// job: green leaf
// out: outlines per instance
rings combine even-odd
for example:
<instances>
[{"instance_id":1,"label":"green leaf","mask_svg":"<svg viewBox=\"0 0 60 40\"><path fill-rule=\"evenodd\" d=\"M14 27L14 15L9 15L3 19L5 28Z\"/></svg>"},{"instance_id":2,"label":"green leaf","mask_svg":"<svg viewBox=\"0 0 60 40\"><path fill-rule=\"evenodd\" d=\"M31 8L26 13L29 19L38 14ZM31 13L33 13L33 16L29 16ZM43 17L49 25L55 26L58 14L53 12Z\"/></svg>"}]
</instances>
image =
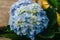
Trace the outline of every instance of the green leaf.
<instances>
[{"instance_id":1,"label":"green leaf","mask_svg":"<svg viewBox=\"0 0 60 40\"><path fill-rule=\"evenodd\" d=\"M56 18L57 19L56 13L56 9L54 8L49 8L45 10L46 12L46 14L49 20L48 27L47 29L46 29L40 34L38 36L45 39L48 38L53 38L55 36L55 32L57 28L56 25L56 20L57 22Z\"/></svg>"},{"instance_id":2,"label":"green leaf","mask_svg":"<svg viewBox=\"0 0 60 40\"><path fill-rule=\"evenodd\" d=\"M51 39L56 35L54 34L50 34L45 36L41 35L40 36L40 37L45 39L50 38Z\"/></svg>"},{"instance_id":3,"label":"green leaf","mask_svg":"<svg viewBox=\"0 0 60 40\"><path fill-rule=\"evenodd\" d=\"M16 34L9 34L5 33L7 34L2 34L0 35L1 37L12 38L16 36Z\"/></svg>"},{"instance_id":4,"label":"green leaf","mask_svg":"<svg viewBox=\"0 0 60 40\"><path fill-rule=\"evenodd\" d=\"M60 27L58 27L59 33L60 31Z\"/></svg>"},{"instance_id":5,"label":"green leaf","mask_svg":"<svg viewBox=\"0 0 60 40\"><path fill-rule=\"evenodd\" d=\"M46 14L49 20L49 25L47 26L51 26L50 27L55 25L57 20L56 9L54 8L49 8L45 10L46 12Z\"/></svg>"},{"instance_id":6,"label":"green leaf","mask_svg":"<svg viewBox=\"0 0 60 40\"><path fill-rule=\"evenodd\" d=\"M53 28L49 27L46 29L40 34L38 36L45 39L48 38L53 38L55 35L55 30Z\"/></svg>"},{"instance_id":7,"label":"green leaf","mask_svg":"<svg viewBox=\"0 0 60 40\"><path fill-rule=\"evenodd\" d=\"M58 6L57 9L58 7L57 11L60 15L60 0L57 0L58 4Z\"/></svg>"},{"instance_id":8,"label":"green leaf","mask_svg":"<svg viewBox=\"0 0 60 40\"><path fill-rule=\"evenodd\" d=\"M49 4L56 8L58 7L57 0L48 0Z\"/></svg>"},{"instance_id":9,"label":"green leaf","mask_svg":"<svg viewBox=\"0 0 60 40\"><path fill-rule=\"evenodd\" d=\"M25 36L21 36L14 34L8 33L10 34L6 33L5 34L1 34L0 37L10 38L12 40L24 40L22 39L27 40L30 39Z\"/></svg>"}]
</instances>

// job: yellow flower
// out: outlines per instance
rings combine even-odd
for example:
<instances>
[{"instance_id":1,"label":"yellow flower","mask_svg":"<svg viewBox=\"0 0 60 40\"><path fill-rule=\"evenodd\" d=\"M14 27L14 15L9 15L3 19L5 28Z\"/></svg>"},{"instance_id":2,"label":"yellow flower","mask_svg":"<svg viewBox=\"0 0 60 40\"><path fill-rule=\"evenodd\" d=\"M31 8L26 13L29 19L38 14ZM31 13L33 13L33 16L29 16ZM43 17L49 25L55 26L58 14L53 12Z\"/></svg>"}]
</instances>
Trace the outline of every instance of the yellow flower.
<instances>
[{"instance_id":1,"label":"yellow flower","mask_svg":"<svg viewBox=\"0 0 60 40\"><path fill-rule=\"evenodd\" d=\"M41 5L42 7L43 8L45 9L49 8L50 5L49 4L47 0L33 0L33 2L35 2Z\"/></svg>"},{"instance_id":2,"label":"yellow flower","mask_svg":"<svg viewBox=\"0 0 60 40\"><path fill-rule=\"evenodd\" d=\"M47 0L41 0L41 3L40 0L38 0L38 2L42 7L42 8L46 9L49 8L50 5L49 4Z\"/></svg>"},{"instance_id":3,"label":"yellow flower","mask_svg":"<svg viewBox=\"0 0 60 40\"><path fill-rule=\"evenodd\" d=\"M57 22L60 27L60 14L57 12L56 11L57 15Z\"/></svg>"}]
</instances>

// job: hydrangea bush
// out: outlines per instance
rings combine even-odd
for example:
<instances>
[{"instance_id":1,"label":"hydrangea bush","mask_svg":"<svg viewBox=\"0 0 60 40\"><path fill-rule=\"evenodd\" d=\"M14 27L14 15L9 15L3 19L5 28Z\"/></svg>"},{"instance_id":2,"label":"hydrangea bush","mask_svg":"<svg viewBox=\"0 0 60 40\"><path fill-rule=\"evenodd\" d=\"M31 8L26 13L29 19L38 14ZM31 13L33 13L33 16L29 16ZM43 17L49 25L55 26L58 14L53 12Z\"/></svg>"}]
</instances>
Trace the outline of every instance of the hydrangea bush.
<instances>
[{"instance_id":1,"label":"hydrangea bush","mask_svg":"<svg viewBox=\"0 0 60 40\"><path fill-rule=\"evenodd\" d=\"M47 28L49 19L48 20L45 10L44 12L40 5L36 4L38 3L33 3L32 0L19 0L14 4L12 6L10 12L10 17L9 21L10 29L14 31L17 35L22 35L20 36L25 35L30 38L32 39L30 40L34 40L35 35L42 32L43 30L44 32L44 27L46 29Z\"/></svg>"}]
</instances>

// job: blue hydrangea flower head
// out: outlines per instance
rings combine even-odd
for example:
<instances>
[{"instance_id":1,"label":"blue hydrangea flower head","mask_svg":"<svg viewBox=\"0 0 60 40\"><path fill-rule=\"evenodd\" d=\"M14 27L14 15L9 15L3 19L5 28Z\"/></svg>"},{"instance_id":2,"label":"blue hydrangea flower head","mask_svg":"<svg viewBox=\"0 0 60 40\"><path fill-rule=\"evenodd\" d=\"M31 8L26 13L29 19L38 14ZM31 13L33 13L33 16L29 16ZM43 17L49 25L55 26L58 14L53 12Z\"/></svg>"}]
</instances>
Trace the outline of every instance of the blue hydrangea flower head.
<instances>
[{"instance_id":1,"label":"blue hydrangea flower head","mask_svg":"<svg viewBox=\"0 0 60 40\"><path fill-rule=\"evenodd\" d=\"M17 35L22 35L20 36L25 35L30 38L32 39L30 40L34 40L35 35L37 35L37 34L42 32L43 30L44 32L44 27L46 29L47 28L49 19L48 19L45 11L43 11L43 10L40 5L39 5L36 3L32 2L32 0L19 0L14 4L12 6L10 12L10 17L9 21L10 29L14 31Z\"/></svg>"},{"instance_id":2,"label":"blue hydrangea flower head","mask_svg":"<svg viewBox=\"0 0 60 40\"><path fill-rule=\"evenodd\" d=\"M17 0L21 3L31 3L33 1L31 0Z\"/></svg>"}]
</instances>

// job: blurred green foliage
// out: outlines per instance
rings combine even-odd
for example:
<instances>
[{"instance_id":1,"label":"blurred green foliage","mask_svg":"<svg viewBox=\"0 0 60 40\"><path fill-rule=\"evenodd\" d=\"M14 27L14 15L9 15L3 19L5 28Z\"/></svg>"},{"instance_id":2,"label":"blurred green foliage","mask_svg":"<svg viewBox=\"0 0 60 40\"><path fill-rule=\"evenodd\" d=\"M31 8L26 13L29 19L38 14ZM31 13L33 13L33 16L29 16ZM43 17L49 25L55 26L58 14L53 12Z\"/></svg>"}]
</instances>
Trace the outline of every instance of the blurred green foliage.
<instances>
[{"instance_id":1,"label":"blurred green foliage","mask_svg":"<svg viewBox=\"0 0 60 40\"><path fill-rule=\"evenodd\" d=\"M56 8L57 6L58 8L58 6L57 2L58 4L57 0L48 0L49 4Z\"/></svg>"},{"instance_id":2,"label":"blurred green foliage","mask_svg":"<svg viewBox=\"0 0 60 40\"><path fill-rule=\"evenodd\" d=\"M57 10L58 8L57 12L58 11L59 14L60 12L60 0L57 0L58 4Z\"/></svg>"}]
</instances>

